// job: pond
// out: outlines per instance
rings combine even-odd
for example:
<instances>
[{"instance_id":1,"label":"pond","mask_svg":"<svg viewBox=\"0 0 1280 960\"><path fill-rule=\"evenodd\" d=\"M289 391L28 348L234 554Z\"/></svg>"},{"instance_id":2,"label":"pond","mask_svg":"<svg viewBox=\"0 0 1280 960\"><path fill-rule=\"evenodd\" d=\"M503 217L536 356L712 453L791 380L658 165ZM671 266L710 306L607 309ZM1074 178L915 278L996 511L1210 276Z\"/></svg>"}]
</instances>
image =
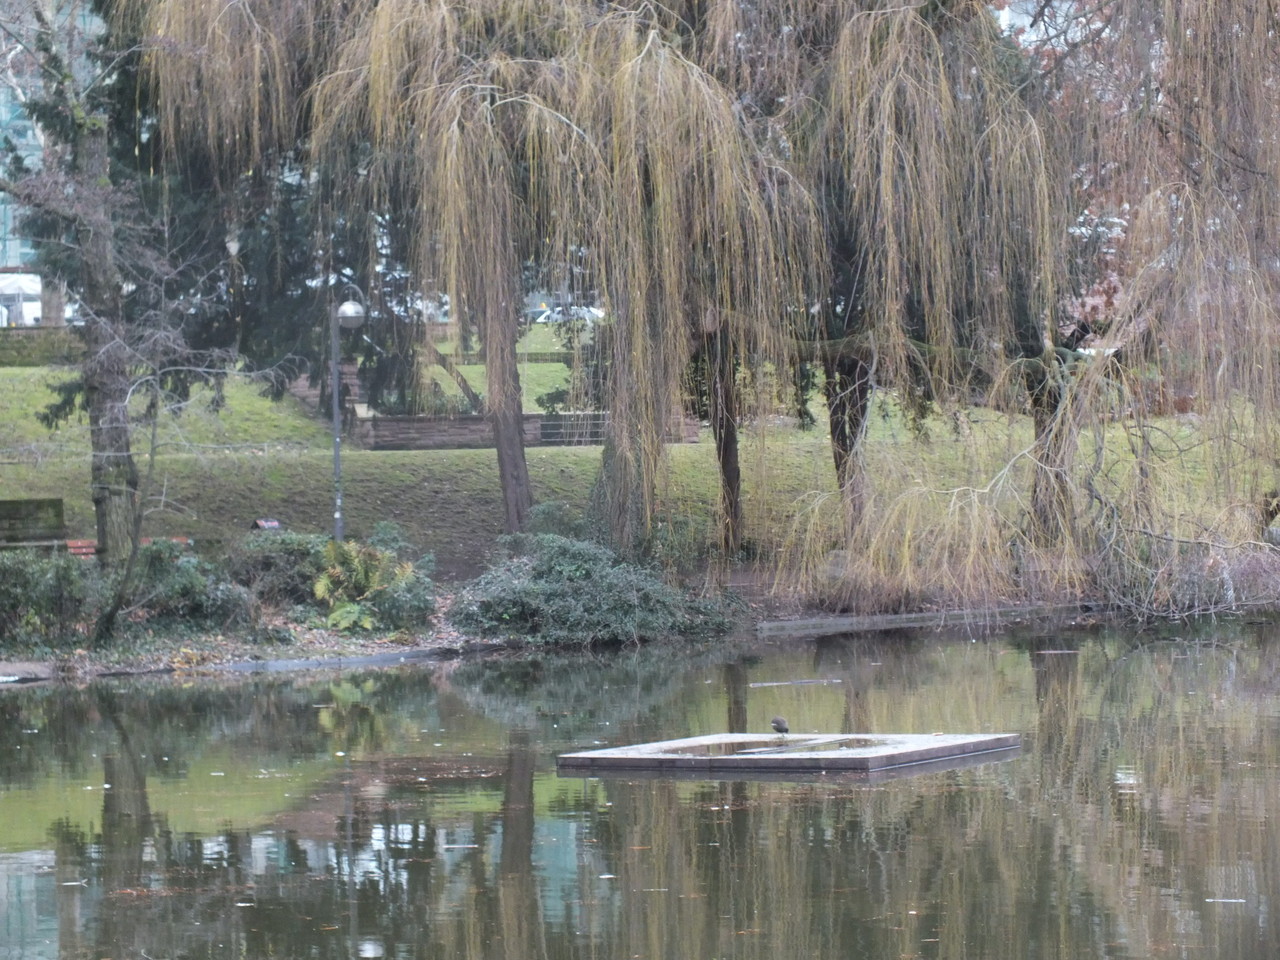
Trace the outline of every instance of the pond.
<instances>
[{"instance_id":1,"label":"pond","mask_svg":"<svg viewBox=\"0 0 1280 960\"><path fill-rule=\"evenodd\" d=\"M455 958L459 960L904 958L1273 957L1280 955L1280 644L1274 627L1217 624L1179 638L1109 632L1027 632L988 637L905 635L628 651L601 659L556 656L242 679L184 677L0 690L0 958ZM986 762L877 775L719 781L648 776L558 776L554 759L562 752L726 732L768 733L772 716L786 716L792 733L1020 733L1021 750Z\"/></svg>"}]
</instances>

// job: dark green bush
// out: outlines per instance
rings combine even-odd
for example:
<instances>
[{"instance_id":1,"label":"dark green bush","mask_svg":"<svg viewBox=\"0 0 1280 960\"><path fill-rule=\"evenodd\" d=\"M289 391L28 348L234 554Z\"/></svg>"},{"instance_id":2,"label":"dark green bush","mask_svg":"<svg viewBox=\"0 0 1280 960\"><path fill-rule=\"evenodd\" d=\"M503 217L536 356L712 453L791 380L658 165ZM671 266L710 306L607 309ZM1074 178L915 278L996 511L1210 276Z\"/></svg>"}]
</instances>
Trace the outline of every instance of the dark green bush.
<instances>
[{"instance_id":1,"label":"dark green bush","mask_svg":"<svg viewBox=\"0 0 1280 960\"><path fill-rule=\"evenodd\" d=\"M105 597L114 589L110 580L105 582L96 562L64 553L23 550L0 552L0 639L15 643L51 643L83 638L100 612ZM247 623L251 608L248 590L226 580L215 567L174 542L163 540L141 547L126 601L127 611L153 619L215 623L220 626Z\"/></svg>"},{"instance_id":2,"label":"dark green bush","mask_svg":"<svg viewBox=\"0 0 1280 960\"><path fill-rule=\"evenodd\" d=\"M436 606L433 582L425 575L417 571L416 566L414 571L406 578L377 593L372 600L379 624L398 630L412 630L423 626L435 612Z\"/></svg>"},{"instance_id":3,"label":"dark green bush","mask_svg":"<svg viewBox=\"0 0 1280 960\"><path fill-rule=\"evenodd\" d=\"M531 510L528 529L532 534L552 534L571 539L589 540L590 524L579 510L562 501L547 501L535 505Z\"/></svg>"},{"instance_id":4,"label":"dark green bush","mask_svg":"<svg viewBox=\"0 0 1280 960\"><path fill-rule=\"evenodd\" d=\"M394 521L382 520L374 523L370 534L366 540L368 545L384 552L392 554L400 561L411 561L416 572L428 578L434 570L434 557L428 553L424 553L420 548L408 540L402 526Z\"/></svg>"},{"instance_id":5,"label":"dark green bush","mask_svg":"<svg viewBox=\"0 0 1280 960\"><path fill-rule=\"evenodd\" d=\"M368 545L386 553L394 555L398 560L405 560L410 559L412 554L416 552L414 547L408 540L402 526L394 521L381 520L374 523L370 534L365 541Z\"/></svg>"},{"instance_id":6,"label":"dark green bush","mask_svg":"<svg viewBox=\"0 0 1280 960\"><path fill-rule=\"evenodd\" d=\"M262 531L249 534L232 548L227 561L227 571L231 580L247 588L258 602L278 605L314 602L313 584L325 569L324 551L329 540L328 536L303 534L284 531Z\"/></svg>"},{"instance_id":7,"label":"dark green bush","mask_svg":"<svg viewBox=\"0 0 1280 960\"><path fill-rule=\"evenodd\" d=\"M77 334L75 328L62 327L14 328L0 332L0 367L39 367L72 364L78 363L84 354L84 342Z\"/></svg>"},{"instance_id":8,"label":"dark green bush","mask_svg":"<svg viewBox=\"0 0 1280 960\"><path fill-rule=\"evenodd\" d=\"M214 622L225 625L248 622L251 610L250 592L242 585L228 582L213 565L192 553L183 545L167 540L159 540L140 547L136 581L129 604L153 617Z\"/></svg>"},{"instance_id":9,"label":"dark green bush","mask_svg":"<svg viewBox=\"0 0 1280 960\"><path fill-rule=\"evenodd\" d=\"M461 593L450 614L454 624L463 630L485 636L523 637L534 643L583 645L650 641L666 637L700 635L725 631L728 620L718 605L689 596L663 583L652 571L621 561L611 550L598 544L547 534L506 537L503 542L515 555L491 568Z\"/></svg>"},{"instance_id":10,"label":"dark green bush","mask_svg":"<svg viewBox=\"0 0 1280 960\"><path fill-rule=\"evenodd\" d=\"M566 387L559 387L534 397L535 403L544 413L552 415L560 413L562 408L568 405L571 399L569 391Z\"/></svg>"},{"instance_id":11,"label":"dark green bush","mask_svg":"<svg viewBox=\"0 0 1280 960\"><path fill-rule=\"evenodd\" d=\"M292 645L296 640L293 630L288 626L280 624L261 624L249 633L249 639L258 644L265 645Z\"/></svg>"},{"instance_id":12,"label":"dark green bush","mask_svg":"<svg viewBox=\"0 0 1280 960\"><path fill-rule=\"evenodd\" d=\"M97 565L67 554L32 550L0 551L0 643L25 643L65 640L79 635L86 620L92 616L91 612L98 589Z\"/></svg>"}]
</instances>

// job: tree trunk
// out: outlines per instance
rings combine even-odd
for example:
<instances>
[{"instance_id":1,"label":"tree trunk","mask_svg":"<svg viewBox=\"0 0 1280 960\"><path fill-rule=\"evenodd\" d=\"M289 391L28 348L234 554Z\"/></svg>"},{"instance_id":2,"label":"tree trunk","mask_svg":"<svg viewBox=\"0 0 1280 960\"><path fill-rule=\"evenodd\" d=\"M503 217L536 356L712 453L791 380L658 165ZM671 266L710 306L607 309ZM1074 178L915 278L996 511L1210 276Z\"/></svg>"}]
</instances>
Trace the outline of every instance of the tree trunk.
<instances>
[{"instance_id":1,"label":"tree trunk","mask_svg":"<svg viewBox=\"0 0 1280 960\"><path fill-rule=\"evenodd\" d=\"M749 678L745 664L741 660L724 664L722 671L724 693L727 706L727 714L725 731L731 733L747 733L749 723L747 694Z\"/></svg>"},{"instance_id":2,"label":"tree trunk","mask_svg":"<svg viewBox=\"0 0 1280 960\"><path fill-rule=\"evenodd\" d=\"M634 442L624 449L614 434L617 424L611 419L603 447L601 473L595 496L600 507L599 511L606 520L611 547L622 556L635 558L648 535L647 518L650 514L646 495L650 486L645 482Z\"/></svg>"},{"instance_id":3,"label":"tree trunk","mask_svg":"<svg viewBox=\"0 0 1280 960\"><path fill-rule=\"evenodd\" d=\"M127 554L132 531L138 486L138 474L131 450L127 403L129 380L124 347L115 336L111 324L97 317L90 317L85 326L88 352L83 371L91 439L91 486L97 529L98 557L104 563L120 559Z\"/></svg>"},{"instance_id":4,"label":"tree trunk","mask_svg":"<svg viewBox=\"0 0 1280 960\"><path fill-rule=\"evenodd\" d=\"M871 368L859 358L847 354L824 358L825 382L824 391L829 412L832 452L845 515L846 533L851 535L861 520L865 496L865 480L861 456L861 446L871 395Z\"/></svg>"},{"instance_id":5,"label":"tree trunk","mask_svg":"<svg viewBox=\"0 0 1280 960\"><path fill-rule=\"evenodd\" d=\"M1060 543L1068 539L1074 528L1074 511L1069 480L1076 447L1076 435L1072 418L1064 411L1064 388L1055 376L1058 371L1049 368L1044 361L1029 361L1026 379L1033 416L1035 447L1035 465L1031 501L1030 532L1033 542L1044 545Z\"/></svg>"},{"instance_id":6,"label":"tree trunk","mask_svg":"<svg viewBox=\"0 0 1280 960\"><path fill-rule=\"evenodd\" d=\"M501 949L488 954L510 960L549 956L544 934L545 927L540 914L538 887L533 861L536 823L534 789L537 756L527 731L516 730L511 733L501 809L502 831L497 883Z\"/></svg>"},{"instance_id":7,"label":"tree trunk","mask_svg":"<svg viewBox=\"0 0 1280 960\"><path fill-rule=\"evenodd\" d=\"M721 546L725 557L736 555L741 547L741 476L737 424L738 406L734 359L725 331L721 330L718 334L707 338L707 354L710 384L709 397L710 417L720 474L722 531Z\"/></svg>"},{"instance_id":8,"label":"tree trunk","mask_svg":"<svg viewBox=\"0 0 1280 960\"><path fill-rule=\"evenodd\" d=\"M130 389L129 351L117 328L122 312L121 278L115 258L113 226L108 211L86 214L77 225L83 273L82 300L87 313L85 327L87 354L82 370L89 417L91 448L91 487L96 519L99 560L106 564L128 555L137 503L138 477L130 446L130 427L127 403ZM107 183L109 170L106 120L100 117L89 117L81 126L76 150L78 172L92 183Z\"/></svg>"},{"instance_id":9,"label":"tree trunk","mask_svg":"<svg viewBox=\"0 0 1280 960\"><path fill-rule=\"evenodd\" d=\"M101 861L100 883L106 891L132 890L141 887L147 843L153 832L146 777L146 763L132 743L127 729L119 715L114 695L102 692L99 696L99 712L119 736L117 749L102 755L104 782L111 786L103 792L99 854ZM98 931L98 956L133 955L139 941L145 938L134 918L117 908L104 911Z\"/></svg>"},{"instance_id":10,"label":"tree trunk","mask_svg":"<svg viewBox=\"0 0 1280 960\"><path fill-rule=\"evenodd\" d=\"M504 781L502 804L502 835L500 853L499 872L504 875L532 876L532 858L535 836L535 812L534 783L537 767L536 752L532 746L529 732L520 728L511 731Z\"/></svg>"},{"instance_id":11,"label":"tree trunk","mask_svg":"<svg viewBox=\"0 0 1280 960\"><path fill-rule=\"evenodd\" d=\"M496 342L486 343L485 360L489 390L487 398L488 414L493 431L504 507L504 531L509 534L521 532L527 528L533 503L524 447L521 393L515 345L515 331L513 326L500 337L493 338Z\"/></svg>"},{"instance_id":12,"label":"tree trunk","mask_svg":"<svg viewBox=\"0 0 1280 960\"><path fill-rule=\"evenodd\" d=\"M475 391L450 357L440 352L431 341L430 337L424 337L421 342L424 351L427 355L428 362L440 366L450 376L471 406L473 412L480 413L483 409L483 400Z\"/></svg>"},{"instance_id":13,"label":"tree trunk","mask_svg":"<svg viewBox=\"0 0 1280 960\"><path fill-rule=\"evenodd\" d=\"M60 278L52 275L46 276L42 274L41 299L41 327L65 327L66 289L65 282Z\"/></svg>"},{"instance_id":14,"label":"tree trunk","mask_svg":"<svg viewBox=\"0 0 1280 960\"><path fill-rule=\"evenodd\" d=\"M1006 279L1015 295L1015 329L1034 426L1034 467L1028 535L1034 544L1044 546L1065 542L1074 528L1074 513L1069 481L1076 448L1076 420L1070 414L1063 368L1050 344L1056 342L1055 333L1060 324L1051 316L1048 323L1033 306L1030 294L1034 283L1024 270L1016 270Z\"/></svg>"}]
</instances>

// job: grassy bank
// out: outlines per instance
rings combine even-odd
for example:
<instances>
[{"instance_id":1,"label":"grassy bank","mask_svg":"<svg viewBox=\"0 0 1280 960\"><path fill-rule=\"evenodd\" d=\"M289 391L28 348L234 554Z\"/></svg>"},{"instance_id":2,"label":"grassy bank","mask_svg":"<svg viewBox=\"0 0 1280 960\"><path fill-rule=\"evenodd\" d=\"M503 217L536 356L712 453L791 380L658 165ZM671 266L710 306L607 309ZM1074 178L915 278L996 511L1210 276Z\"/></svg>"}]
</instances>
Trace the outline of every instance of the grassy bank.
<instances>
[{"instance_id":1,"label":"grassy bank","mask_svg":"<svg viewBox=\"0 0 1280 960\"><path fill-rule=\"evenodd\" d=\"M1033 465L1029 420L981 407L927 421L923 433L911 429L892 403L877 404L864 445L867 481L865 519L853 532L844 529L824 423L804 433L781 421L747 428L742 442L748 553L781 572L782 588L818 588L838 607L865 612L1008 604L1023 599L1134 596L1153 609L1173 609L1189 596L1197 607L1256 602L1265 595L1271 554L1261 549L1260 498L1278 483L1265 432L1238 410L1228 426L1207 417L1170 417L1139 426L1123 418L1094 419L1081 428L1073 477L1076 539L1046 549L1026 536ZM164 422L147 503L147 535L186 536L214 548L243 534L257 517L273 517L297 532L326 532L332 524L332 457L327 424L289 397L277 404L258 396L253 384L231 383L226 408L215 415L199 393L181 416ZM342 456L347 532L361 538L380 520L395 520L411 541L436 555L441 579L454 580L478 573L501 531L502 505L492 450L369 452L348 447ZM64 498L70 537L93 537L86 427L77 421L51 433L37 423L34 414L49 401L46 369L0 370L0 496ZM716 540L717 471L708 430L700 443L673 445L659 492L661 515L652 535L653 553L671 566L692 568ZM536 501L561 501L578 514L589 507L601 460L600 447L534 447L527 454Z\"/></svg>"},{"instance_id":2,"label":"grassy bank","mask_svg":"<svg viewBox=\"0 0 1280 960\"><path fill-rule=\"evenodd\" d=\"M184 536L212 546L241 536L258 517L277 518L288 530L326 532L333 525L332 439L326 422L289 395L276 403L261 396L254 383L232 380L226 385L226 407L214 413L208 392L197 389L179 414L162 419L147 503L146 533L151 536ZM470 576L480 569L501 530L502 506L495 459L491 449L371 453L348 445L343 452L344 511L349 535L363 537L378 520L396 520L413 542L436 554L443 575ZM36 417L55 398L51 386L64 374L48 368L0 368L0 497L63 497L69 537L93 538L94 520L89 491L88 424L81 415L50 431ZM667 552L700 553L713 538L717 477L711 443L673 446L665 500L675 520L658 531ZM537 502L562 501L574 512L588 508L602 457L598 447L531 447L526 456ZM788 502L801 499L805 491L830 480L820 436L797 433L780 471L775 465L770 480L782 477ZM761 522L772 526L778 515L774 490L764 496L765 476L756 473L747 477L748 490L759 490ZM135 448L142 471L148 472L146 437L139 434ZM752 535L774 541L762 528Z\"/></svg>"}]
</instances>

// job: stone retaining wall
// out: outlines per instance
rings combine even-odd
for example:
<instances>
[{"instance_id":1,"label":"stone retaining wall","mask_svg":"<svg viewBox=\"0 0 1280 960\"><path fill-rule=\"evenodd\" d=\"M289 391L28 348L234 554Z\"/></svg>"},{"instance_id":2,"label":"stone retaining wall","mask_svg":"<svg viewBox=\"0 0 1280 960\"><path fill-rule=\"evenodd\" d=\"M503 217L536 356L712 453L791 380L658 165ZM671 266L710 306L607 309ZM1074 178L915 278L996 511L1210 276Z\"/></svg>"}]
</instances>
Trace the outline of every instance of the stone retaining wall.
<instances>
[{"instance_id":1,"label":"stone retaining wall","mask_svg":"<svg viewBox=\"0 0 1280 960\"><path fill-rule=\"evenodd\" d=\"M345 401L345 433L352 445L375 450L411 450L485 448L494 446L492 429L487 419L479 414L444 417L378 415L371 412L361 400L355 363L344 363L340 369ZM609 419L605 411L561 414L527 413L522 416L525 446L602 444ZM290 392L327 421L328 408L318 411L319 387L308 384L306 377L300 377L288 386ZM697 420L685 418L673 424L665 439L672 444L698 442L700 425Z\"/></svg>"},{"instance_id":2,"label":"stone retaining wall","mask_svg":"<svg viewBox=\"0 0 1280 960\"><path fill-rule=\"evenodd\" d=\"M357 434L367 437L367 447L376 450L404 450L482 448L494 446L492 428L486 418L476 415L464 415L448 418L435 418L404 416L379 416L360 419ZM526 415L523 420L525 446L536 445L541 442L541 415Z\"/></svg>"},{"instance_id":3,"label":"stone retaining wall","mask_svg":"<svg viewBox=\"0 0 1280 960\"><path fill-rule=\"evenodd\" d=\"M373 450L402 450L484 448L494 446L492 428L485 417L474 415L445 418L397 416L372 416L356 420L354 439ZM596 444L603 443L608 414L601 413L554 415L533 413L522 416L525 446ZM673 427L667 438L668 442L698 442L700 423L686 419Z\"/></svg>"}]
</instances>

